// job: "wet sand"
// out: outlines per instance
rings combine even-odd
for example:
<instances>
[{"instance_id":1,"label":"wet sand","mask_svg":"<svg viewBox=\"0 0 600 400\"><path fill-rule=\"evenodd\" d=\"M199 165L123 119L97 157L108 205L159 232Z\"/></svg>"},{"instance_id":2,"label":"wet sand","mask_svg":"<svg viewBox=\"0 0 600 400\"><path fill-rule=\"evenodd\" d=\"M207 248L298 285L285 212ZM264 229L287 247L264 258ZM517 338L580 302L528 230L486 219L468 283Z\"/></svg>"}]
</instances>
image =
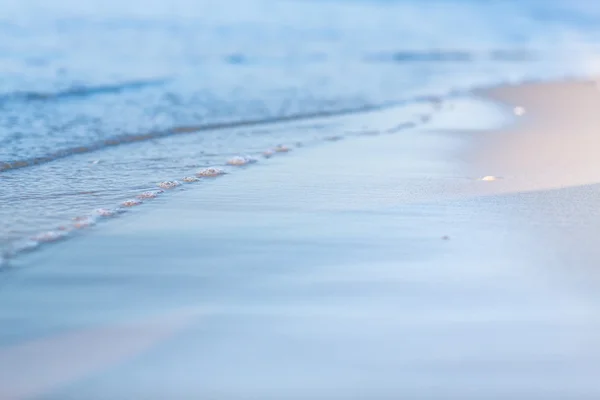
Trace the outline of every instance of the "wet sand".
<instances>
[{"instance_id":1,"label":"wet sand","mask_svg":"<svg viewBox=\"0 0 600 400\"><path fill-rule=\"evenodd\" d=\"M499 104L496 113L511 115L515 106L526 111L495 130L479 124L486 102L447 104L431 124L414 131L358 137L308 149L298 149L244 168L236 173L199 183L197 189L178 192L74 239L22 257L0 279L0 398L84 399L398 399L594 399L600 396L599 282L596 266L600 256L594 237L600 226L597 199L600 193L600 160L595 156L600 138L594 131L599 127L600 94L591 83L548 83L498 88L481 95Z\"/></svg>"}]
</instances>

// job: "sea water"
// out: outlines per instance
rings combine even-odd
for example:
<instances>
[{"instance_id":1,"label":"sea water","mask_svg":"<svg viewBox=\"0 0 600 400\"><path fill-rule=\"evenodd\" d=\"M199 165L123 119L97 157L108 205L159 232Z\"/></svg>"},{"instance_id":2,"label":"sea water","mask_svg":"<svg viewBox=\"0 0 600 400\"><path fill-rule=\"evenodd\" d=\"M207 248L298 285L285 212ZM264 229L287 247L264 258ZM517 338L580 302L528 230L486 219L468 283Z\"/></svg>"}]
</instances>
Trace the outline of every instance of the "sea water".
<instances>
[{"instance_id":1,"label":"sea water","mask_svg":"<svg viewBox=\"0 0 600 400\"><path fill-rule=\"evenodd\" d=\"M204 168L233 169L231 160L264 161L288 151L373 131L398 132L429 122L446 100L474 88L533 80L590 76L599 70L600 5L590 1L494 0L144 0L32 1L1 0L0 8L0 245L5 258L47 242L59 240L102 219L114 217L171 190L185 190L198 182ZM373 113L394 111L394 122L383 126Z\"/></svg>"}]
</instances>

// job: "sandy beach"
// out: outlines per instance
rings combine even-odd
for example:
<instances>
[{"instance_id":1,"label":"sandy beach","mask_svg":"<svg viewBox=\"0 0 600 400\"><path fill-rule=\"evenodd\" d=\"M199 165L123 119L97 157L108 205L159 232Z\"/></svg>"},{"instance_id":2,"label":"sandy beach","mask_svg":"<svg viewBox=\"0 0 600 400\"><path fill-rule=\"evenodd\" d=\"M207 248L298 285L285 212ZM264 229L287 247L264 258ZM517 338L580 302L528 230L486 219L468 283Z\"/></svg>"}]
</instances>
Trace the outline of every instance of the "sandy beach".
<instances>
[{"instance_id":1,"label":"sandy beach","mask_svg":"<svg viewBox=\"0 0 600 400\"><path fill-rule=\"evenodd\" d=\"M8 399L362 399L596 399L600 397L599 276L596 268L600 255L595 239L600 223L596 200L600 193L600 135L600 92L593 81L509 85L446 101L428 124L395 133L378 132L287 152L173 194L66 241L15 259L0 278L0 399Z\"/></svg>"}]
</instances>

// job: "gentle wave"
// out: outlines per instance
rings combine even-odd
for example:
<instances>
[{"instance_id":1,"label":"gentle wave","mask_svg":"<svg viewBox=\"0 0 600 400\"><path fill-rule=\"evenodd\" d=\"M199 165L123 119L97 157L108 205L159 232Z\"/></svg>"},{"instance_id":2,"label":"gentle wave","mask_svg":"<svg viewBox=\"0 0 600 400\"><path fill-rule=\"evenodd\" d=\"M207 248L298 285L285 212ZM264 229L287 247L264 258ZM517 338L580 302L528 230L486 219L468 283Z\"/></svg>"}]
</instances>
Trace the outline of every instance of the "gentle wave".
<instances>
[{"instance_id":1,"label":"gentle wave","mask_svg":"<svg viewBox=\"0 0 600 400\"><path fill-rule=\"evenodd\" d=\"M192 165L184 171L177 172L178 176L171 175L170 180L158 182L154 188L145 188L141 184L139 192L124 191L122 198L108 207L90 203L91 212L70 210L76 215L64 215L59 222L49 229L29 233L7 243L4 249L0 249L0 271L11 266L10 262L21 254L33 251L41 247L65 240L77 235L83 230L90 228L101 222L127 213L131 209L145 204L172 191L184 190L188 186L204 180L217 178L264 161L268 162L271 158L303 148L308 145L340 140L349 137L377 134L391 134L416 127L429 121L432 114L439 112L444 101L452 96L448 95L444 98L423 97L400 108L407 111L405 115L408 119L379 123L377 127L365 127L360 130L345 130L337 136L322 136L317 139L287 144L274 142L261 150L256 149L252 152L242 152L228 158L225 154L209 167L198 168ZM380 112L393 112L396 108L388 108ZM376 119L385 121L386 117Z\"/></svg>"},{"instance_id":2,"label":"gentle wave","mask_svg":"<svg viewBox=\"0 0 600 400\"><path fill-rule=\"evenodd\" d=\"M129 81L111 84L91 86L74 86L64 90L55 92L19 91L0 94L0 104L13 101L45 101L92 96L106 94L117 94L125 91L142 89L147 87L160 86L170 81L166 78L158 78L160 79L139 80Z\"/></svg>"},{"instance_id":3,"label":"gentle wave","mask_svg":"<svg viewBox=\"0 0 600 400\"><path fill-rule=\"evenodd\" d=\"M43 164L74 155L89 153L111 147L151 140L168 136L242 127L247 127L305 120L318 118L339 116L374 111L407 104L428 102L432 101L431 96L423 96L405 100L352 108L333 110L328 110L294 114L270 118L252 119L238 121L192 125L179 126L164 130L135 134L130 134L117 136L83 146L62 149L43 156L27 159L8 161L0 161L0 172L28 167Z\"/></svg>"},{"instance_id":4,"label":"gentle wave","mask_svg":"<svg viewBox=\"0 0 600 400\"><path fill-rule=\"evenodd\" d=\"M494 50L483 53L468 51L455 50L423 51L402 50L393 52L372 54L366 57L366 61L377 62L395 62L399 63L420 62L436 62L465 63L475 61L486 61L484 60L503 62L524 62L534 60L536 57L534 53L527 50L518 49L516 50Z\"/></svg>"}]
</instances>

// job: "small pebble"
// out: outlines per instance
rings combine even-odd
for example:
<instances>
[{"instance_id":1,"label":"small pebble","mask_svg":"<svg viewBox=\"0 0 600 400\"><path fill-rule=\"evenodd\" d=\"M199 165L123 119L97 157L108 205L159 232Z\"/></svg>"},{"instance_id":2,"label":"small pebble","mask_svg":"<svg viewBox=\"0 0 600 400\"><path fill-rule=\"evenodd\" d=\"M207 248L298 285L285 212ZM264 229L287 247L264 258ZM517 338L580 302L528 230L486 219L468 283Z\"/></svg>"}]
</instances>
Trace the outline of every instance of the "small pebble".
<instances>
[{"instance_id":1,"label":"small pebble","mask_svg":"<svg viewBox=\"0 0 600 400\"><path fill-rule=\"evenodd\" d=\"M276 152L280 153L287 152L291 151L292 150L288 147L284 145L279 145L272 149Z\"/></svg>"},{"instance_id":2,"label":"small pebble","mask_svg":"<svg viewBox=\"0 0 600 400\"><path fill-rule=\"evenodd\" d=\"M198 178L191 176L187 176L189 177L185 177L184 176L183 181L189 183L193 182L197 182L198 180Z\"/></svg>"}]
</instances>

